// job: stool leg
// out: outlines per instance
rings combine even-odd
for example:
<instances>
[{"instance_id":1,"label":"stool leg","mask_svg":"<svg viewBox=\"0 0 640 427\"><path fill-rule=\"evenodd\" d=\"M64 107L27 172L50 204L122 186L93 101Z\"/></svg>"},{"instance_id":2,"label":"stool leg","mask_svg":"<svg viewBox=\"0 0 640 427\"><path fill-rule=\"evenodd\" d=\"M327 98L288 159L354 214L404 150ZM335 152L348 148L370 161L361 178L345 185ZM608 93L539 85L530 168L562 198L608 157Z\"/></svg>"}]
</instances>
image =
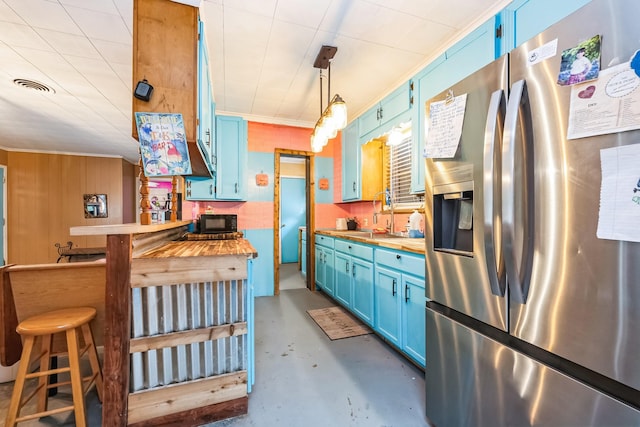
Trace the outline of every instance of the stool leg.
<instances>
[{"instance_id":1,"label":"stool leg","mask_svg":"<svg viewBox=\"0 0 640 427\"><path fill-rule=\"evenodd\" d=\"M93 375L96 375L95 384L96 382L96 389L98 396L100 402L102 402L103 386L103 380L102 373L95 344L92 333L91 328L89 323L87 323L83 325L82 324L83 338L85 345L89 345L88 353Z\"/></svg>"},{"instance_id":2,"label":"stool leg","mask_svg":"<svg viewBox=\"0 0 640 427\"><path fill-rule=\"evenodd\" d=\"M50 360L52 341L52 335L45 335L41 337L41 344L42 356L40 360L40 372L44 372L50 369ZM49 383L49 375L44 375L39 377L38 383L40 388L37 397L37 412L43 412L47 410L48 392L47 387Z\"/></svg>"},{"instance_id":3,"label":"stool leg","mask_svg":"<svg viewBox=\"0 0 640 427\"><path fill-rule=\"evenodd\" d=\"M73 328L66 331L71 381L76 426L81 427L86 427L86 419L82 378L80 367L77 328Z\"/></svg>"},{"instance_id":4,"label":"stool leg","mask_svg":"<svg viewBox=\"0 0 640 427\"><path fill-rule=\"evenodd\" d=\"M29 369L31 354L35 338L32 336L26 336L23 345L23 349L14 386L11 400L5 423L5 427L14 427L20 410L21 399L27 373Z\"/></svg>"}]
</instances>

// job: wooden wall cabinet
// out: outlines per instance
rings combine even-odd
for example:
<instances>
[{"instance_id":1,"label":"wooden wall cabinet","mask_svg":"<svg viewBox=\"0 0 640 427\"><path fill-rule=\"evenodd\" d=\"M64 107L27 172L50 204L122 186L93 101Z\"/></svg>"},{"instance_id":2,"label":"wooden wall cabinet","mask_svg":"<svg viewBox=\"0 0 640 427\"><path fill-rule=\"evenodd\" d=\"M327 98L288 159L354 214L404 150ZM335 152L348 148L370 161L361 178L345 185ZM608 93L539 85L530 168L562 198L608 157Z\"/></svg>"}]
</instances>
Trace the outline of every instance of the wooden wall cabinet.
<instances>
[{"instance_id":1,"label":"wooden wall cabinet","mask_svg":"<svg viewBox=\"0 0 640 427\"><path fill-rule=\"evenodd\" d=\"M193 176L210 176L208 168L197 146L197 113L198 87L198 8L164 0L134 0L133 23L133 74L132 89L141 79L146 79L154 88L151 98L147 103L132 96L133 112L151 112L180 113L183 117ZM132 116L132 136L138 140L135 116Z\"/></svg>"}]
</instances>

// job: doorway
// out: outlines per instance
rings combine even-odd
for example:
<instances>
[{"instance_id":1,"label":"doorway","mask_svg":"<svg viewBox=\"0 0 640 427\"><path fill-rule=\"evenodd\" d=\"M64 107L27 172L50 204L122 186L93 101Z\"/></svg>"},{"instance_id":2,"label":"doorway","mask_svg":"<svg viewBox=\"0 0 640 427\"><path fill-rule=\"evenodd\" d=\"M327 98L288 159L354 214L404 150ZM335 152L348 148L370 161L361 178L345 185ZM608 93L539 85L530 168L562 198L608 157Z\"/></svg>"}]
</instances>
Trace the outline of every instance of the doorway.
<instances>
[{"instance_id":1,"label":"doorway","mask_svg":"<svg viewBox=\"0 0 640 427\"><path fill-rule=\"evenodd\" d=\"M1 188L0 201L0 212L2 215L2 233L0 237L0 265L6 265L7 251L7 187L6 170L6 166L0 165L0 181L2 184Z\"/></svg>"},{"instance_id":2,"label":"doorway","mask_svg":"<svg viewBox=\"0 0 640 427\"><path fill-rule=\"evenodd\" d=\"M315 226L314 208L315 204L314 195L314 154L311 152L281 149L276 149L274 163L274 236L274 295L278 295L280 291L280 262L288 262L294 257L293 252L295 247L295 256L298 256L297 249L300 223L304 223L305 229L303 229L307 242L311 242L312 231ZM315 290L313 256L314 258L314 248L312 244L306 244L307 250L299 254L300 257L305 257L305 264L307 268L306 285L308 289ZM287 162L300 164L303 171L295 182L283 167Z\"/></svg>"}]
</instances>

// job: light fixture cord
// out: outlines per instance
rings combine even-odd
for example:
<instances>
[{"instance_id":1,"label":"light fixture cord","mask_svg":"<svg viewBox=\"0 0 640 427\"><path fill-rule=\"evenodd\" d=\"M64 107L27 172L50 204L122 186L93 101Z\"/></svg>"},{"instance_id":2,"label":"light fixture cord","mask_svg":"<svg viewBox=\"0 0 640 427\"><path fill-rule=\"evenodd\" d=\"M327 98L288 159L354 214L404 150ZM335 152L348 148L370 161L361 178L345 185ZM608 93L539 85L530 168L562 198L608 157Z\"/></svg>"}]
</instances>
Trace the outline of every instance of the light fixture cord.
<instances>
[{"instance_id":1,"label":"light fixture cord","mask_svg":"<svg viewBox=\"0 0 640 427\"><path fill-rule=\"evenodd\" d=\"M327 103L328 107L331 101L331 91L330 87L331 83L331 64L329 61L328 66L328 84L327 99Z\"/></svg>"},{"instance_id":2,"label":"light fixture cord","mask_svg":"<svg viewBox=\"0 0 640 427\"><path fill-rule=\"evenodd\" d=\"M320 76L320 80L319 78L320 84L320 116L322 116L323 112L323 87L322 80L323 76L322 73L322 69L319 70Z\"/></svg>"}]
</instances>

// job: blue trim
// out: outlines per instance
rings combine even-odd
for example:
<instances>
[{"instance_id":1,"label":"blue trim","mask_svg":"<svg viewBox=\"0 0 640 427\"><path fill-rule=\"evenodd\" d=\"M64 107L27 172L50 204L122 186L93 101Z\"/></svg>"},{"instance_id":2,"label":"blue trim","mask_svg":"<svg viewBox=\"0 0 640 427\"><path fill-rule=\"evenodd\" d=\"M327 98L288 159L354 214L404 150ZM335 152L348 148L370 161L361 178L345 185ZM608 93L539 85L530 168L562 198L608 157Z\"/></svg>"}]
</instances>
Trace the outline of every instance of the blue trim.
<instances>
[{"instance_id":1,"label":"blue trim","mask_svg":"<svg viewBox=\"0 0 640 427\"><path fill-rule=\"evenodd\" d=\"M244 230L244 236L257 251L258 257L253 260L254 296L274 296L274 271L273 267L274 263L273 242L273 228L267 229L254 229Z\"/></svg>"}]
</instances>

